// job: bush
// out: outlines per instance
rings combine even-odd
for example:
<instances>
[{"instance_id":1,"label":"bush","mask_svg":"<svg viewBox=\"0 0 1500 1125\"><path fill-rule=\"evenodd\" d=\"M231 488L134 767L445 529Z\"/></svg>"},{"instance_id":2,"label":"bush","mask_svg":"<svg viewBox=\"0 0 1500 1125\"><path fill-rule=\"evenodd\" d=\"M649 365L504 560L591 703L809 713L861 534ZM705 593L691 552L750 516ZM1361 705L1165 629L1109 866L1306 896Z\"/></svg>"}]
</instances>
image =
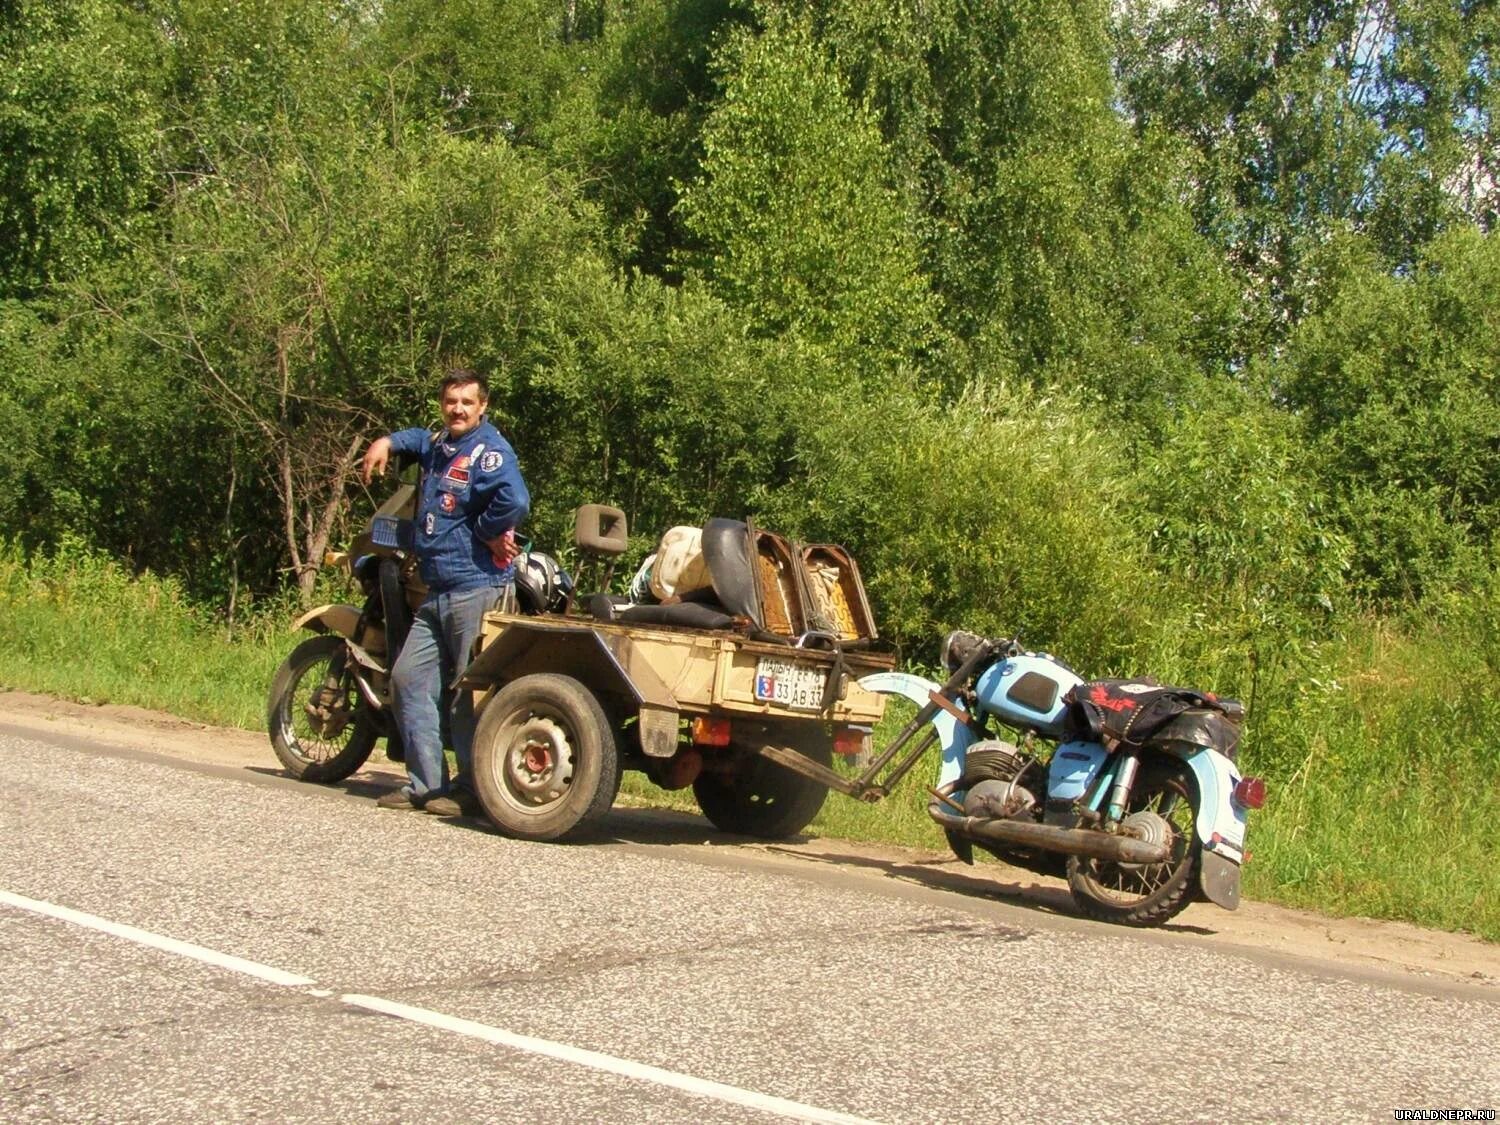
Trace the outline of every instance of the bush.
<instances>
[{"instance_id":1,"label":"bush","mask_svg":"<svg viewBox=\"0 0 1500 1125\"><path fill-rule=\"evenodd\" d=\"M1092 669L1115 666L1132 646L1147 573L1121 511L1120 446L1075 403L1060 395L1044 396L1006 384L974 387L948 410L906 394L861 400L845 392L809 402L795 440L801 472L795 482L771 498L766 518L807 538L844 542L856 552L883 631L899 641L919 660L933 660L941 635L955 627L1014 635Z\"/></svg>"}]
</instances>

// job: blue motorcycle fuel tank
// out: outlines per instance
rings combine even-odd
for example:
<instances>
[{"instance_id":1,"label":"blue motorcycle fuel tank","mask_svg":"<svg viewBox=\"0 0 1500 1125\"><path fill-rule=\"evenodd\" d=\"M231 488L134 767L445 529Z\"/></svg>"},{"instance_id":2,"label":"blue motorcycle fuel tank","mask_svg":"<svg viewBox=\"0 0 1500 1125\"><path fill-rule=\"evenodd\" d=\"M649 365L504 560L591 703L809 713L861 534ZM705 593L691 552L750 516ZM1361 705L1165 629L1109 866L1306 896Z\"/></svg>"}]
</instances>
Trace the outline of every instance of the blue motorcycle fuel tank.
<instances>
[{"instance_id":1,"label":"blue motorcycle fuel tank","mask_svg":"<svg viewBox=\"0 0 1500 1125\"><path fill-rule=\"evenodd\" d=\"M1046 654L1027 653L1007 658L991 666L981 674L975 686L978 709L1017 729L1035 731L1043 737L1055 740L1062 738L1065 707L1063 698L1073 687L1083 682L1080 677Z\"/></svg>"}]
</instances>

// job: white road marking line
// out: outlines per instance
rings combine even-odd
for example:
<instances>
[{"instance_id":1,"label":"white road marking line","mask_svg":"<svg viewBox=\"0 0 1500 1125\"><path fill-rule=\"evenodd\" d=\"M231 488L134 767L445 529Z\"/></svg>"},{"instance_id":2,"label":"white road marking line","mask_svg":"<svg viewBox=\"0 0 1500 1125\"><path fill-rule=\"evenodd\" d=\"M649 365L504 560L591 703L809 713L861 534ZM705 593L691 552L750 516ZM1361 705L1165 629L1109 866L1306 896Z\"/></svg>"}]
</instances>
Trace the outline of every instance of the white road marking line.
<instances>
[{"instance_id":1,"label":"white road marking line","mask_svg":"<svg viewBox=\"0 0 1500 1125\"><path fill-rule=\"evenodd\" d=\"M278 986L299 987L315 984L311 979L241 958L64 907L0 890L0 903L48 916L129 940L160 950L189 958L256 978Z\"/></svg>"},{"instance_id":2,"label":"white road marking line","mask_svg":"<svg viewBox=\"0 0 1500 1125\"><path fill-rule=\"evenodd\" d=\"M874 1125L866 1119L736 1087L552 1041L506 1031L476 1022L372 996L347 994L340 997L343 1003L523 1051L541 1055L630 1078L646 1081L726 1102L805 1121L835 1123L839 1125Z\"/></svg>"},{"instance_id":3,"label":"white road marking line","mask_svg":"<svg viewBox=\"0 0 1500 1125\"><path fill-rule=\"evenodd\" d=\"M521 1051L546 1056L579 1065L790 1118L833 1125L875 1125L866 1119L535 1037L523 1035L411 1005L360 994L345 994L339 998L342 1003ZM309 978L58 905L0 890L0 903L54 918L281 986L304 987L317 983ZM333 994L325 989L309 989L309 995L322 998Z\"/></svg>"}]
</instances>

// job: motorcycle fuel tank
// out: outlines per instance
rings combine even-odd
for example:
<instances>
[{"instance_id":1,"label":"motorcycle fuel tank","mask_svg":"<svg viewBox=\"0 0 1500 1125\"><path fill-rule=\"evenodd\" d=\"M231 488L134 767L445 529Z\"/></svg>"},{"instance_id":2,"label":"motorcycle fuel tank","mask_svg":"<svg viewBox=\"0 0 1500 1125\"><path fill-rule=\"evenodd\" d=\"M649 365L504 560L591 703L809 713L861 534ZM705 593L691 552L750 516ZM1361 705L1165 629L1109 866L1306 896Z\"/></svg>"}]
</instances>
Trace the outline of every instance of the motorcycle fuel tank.
<instances>
[{"instance_id":1,"label":"motorcycle fuel tank","mask_svg":"<svg viewBox=\"0 0 1500 1125\"><path fill-rule=\"evenodd\" d=\"M991 666L981 674L975 686L978 709L1017 729L1035 731L1043 737L1057 739L1062 736L1066 707L1062 698L1075 686L1083 682L1080 677L1049 656L1029 653L1007 658Z\"/></svg>"}]
</instances>

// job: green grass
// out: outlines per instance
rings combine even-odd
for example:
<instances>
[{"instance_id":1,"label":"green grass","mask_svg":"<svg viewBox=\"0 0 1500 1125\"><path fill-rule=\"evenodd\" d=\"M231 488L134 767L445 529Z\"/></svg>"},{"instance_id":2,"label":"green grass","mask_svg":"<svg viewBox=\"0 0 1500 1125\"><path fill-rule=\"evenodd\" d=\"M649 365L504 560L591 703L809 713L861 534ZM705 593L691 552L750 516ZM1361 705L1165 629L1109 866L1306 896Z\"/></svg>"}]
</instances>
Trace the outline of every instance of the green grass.
<instances>
[{"instance_id":1,"label":"green grass","mask_svg":"<svg viewBox=\"0 0 1500 1125\"><path fill-rule=\"evenodd\" d=\"M24 560L13 549L0 554L0 685L94 703L134 704L213 724L264 730L265 697L274 671L296 640L286 629L293 617L283 609L263 611L231 637L209 614L186 601L178 584L148 574L137 579L112 561L74 549L49 558Z\"/></svg>"},{"instance_id":2,"label":"green grass","mask_svg":"<svg viewBox=\"0 0 1500 1125\"><path fill-rule=\"evenodd\" d=\"M1346 914L1398 919L1500 941L1500 902L1495 874L1500 858L1495 829L1500 822L1500 690L1482 645L1473 643L1461 624L1426 621L1401 629L1374 621L1362 623L1327 661L1332 677L1297 698L1267 701L1271 714L1262 727L1266 763L1257 765L1257 742L1246 749L1248 767L1262 769L1274 782L1267 808L1253 820L1246 891L1254 896Z\"/></svg>"},{"instance_id":3,"label":"green grass","mask_svg":"<svg viewBox=\"0 0 1500 1125\"><path fill-rule=\"evenodd\" d=\"M1270 779L1269 805L1252 817L1244 890L1249 897L1339 914L1393 919L1500 940L1500 894L1495 894L1500 816L1500 690L1491 666L1494 644L1490 623L1430 620L1404 625L1378 620L1359 622L1344 637L1318 651L1316 677L1305 662L1263 682L1240 764ZM149 575L134 577L115 563L72 547L53 557L26 559L13 549L0 551L0 686L93 702L135 704L214 724L264 730L264 698L274 670L298 639L288 628L296 610L290 605L260 605L229 637L221 621L186 600L176 583ZM925 813L926 788L937 774L932 750L886 800L869 806L831 794L812 830L828 836L941 850L942 837ZM667 793L631 773L622 791L635 799L670 808L695 809L690 791ZM910 716L911 705L894 700L875 737L879 746Z\"/></svg>"}]
</instances>

